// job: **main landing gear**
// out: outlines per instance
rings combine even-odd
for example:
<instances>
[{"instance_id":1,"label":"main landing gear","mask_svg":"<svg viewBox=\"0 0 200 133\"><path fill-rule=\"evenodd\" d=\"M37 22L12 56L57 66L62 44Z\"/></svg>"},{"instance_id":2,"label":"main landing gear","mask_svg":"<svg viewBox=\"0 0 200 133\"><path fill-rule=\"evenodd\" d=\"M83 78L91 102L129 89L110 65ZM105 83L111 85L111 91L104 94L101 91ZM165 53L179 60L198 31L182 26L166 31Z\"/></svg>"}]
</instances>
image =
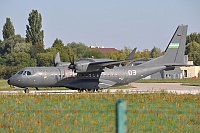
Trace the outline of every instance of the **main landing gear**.
<instances>
[{"instance_id":1,"label":"main landing gear","mask_svg":"<svg viewBox=\"0 0 200 133\"><path fill-rule=\"evenodd\" d=\"M24 91L25 93L29 93L29 89L27 88L25 88Z\"/></svg>"},{"instance_id":2,"label":"main landing gear","mask_svg":"<svg viewBox=\"0 0 200 133\"><path fill-rule=\"evenodd\" d=\"M99 92L101 90L99 89L78 89L78 93L81 93L85 91L85 92L92 93Z\"/></svg>"}]
</instances>

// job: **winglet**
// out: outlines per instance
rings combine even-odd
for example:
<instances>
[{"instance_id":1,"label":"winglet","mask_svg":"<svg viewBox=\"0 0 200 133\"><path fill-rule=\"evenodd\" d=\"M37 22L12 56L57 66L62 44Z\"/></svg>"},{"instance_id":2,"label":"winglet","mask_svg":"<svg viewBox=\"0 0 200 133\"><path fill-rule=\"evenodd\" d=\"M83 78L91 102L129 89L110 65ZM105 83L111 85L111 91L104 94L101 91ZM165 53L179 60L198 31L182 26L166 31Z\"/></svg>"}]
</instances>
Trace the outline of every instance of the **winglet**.
<instances>
[{"instance_id":1,"label":"winglet","mask_svg":"<svg viewBox=\"0 0 200 133\"><path fill-rule=\"evenodd\" d=\"M129 60L133 60L134 55L136 51L137 47L136 46L130 54L129 54L125 60L128 61Z\"/></svg>"},{"instance_id":2,"label":"winglet","mask_svg":"<svg viewBox=\"0 0 200 133\"><path fill-rule=\"evenodd\" d=\"M55 67L58 63L60 63L60 56L59 52L57 52L54 62Z\"/></svg>"}]
</instances>

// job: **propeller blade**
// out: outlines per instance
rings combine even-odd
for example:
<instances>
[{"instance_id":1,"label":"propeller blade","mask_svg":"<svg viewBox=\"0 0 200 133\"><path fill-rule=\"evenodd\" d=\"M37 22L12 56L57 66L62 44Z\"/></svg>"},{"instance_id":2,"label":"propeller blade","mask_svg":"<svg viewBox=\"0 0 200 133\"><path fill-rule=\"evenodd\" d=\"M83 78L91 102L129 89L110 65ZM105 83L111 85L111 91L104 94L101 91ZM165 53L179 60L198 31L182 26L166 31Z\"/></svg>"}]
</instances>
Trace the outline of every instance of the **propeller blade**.
<instances>
[{"instance_id":1,"label":"propeller blade","mask_svg":"<svg viewBox=\"0 0 200 133\"><path fill-rule=\"evenodd\" d=\"M73 54L71 59L71 56L69 56L70 64L68 67L70 70L71 68L73 72L75 69L74 56Z\"/></svg>"},{"instance_id":2,"label":"propeller blade","mask_svg":"<svg viewBox=\"0 0 200 133\"><path fill-rule=\"evenodd\" d=\"M74 54L73 56L73 66L74 64Z\"/></svg>"}]
</instances>

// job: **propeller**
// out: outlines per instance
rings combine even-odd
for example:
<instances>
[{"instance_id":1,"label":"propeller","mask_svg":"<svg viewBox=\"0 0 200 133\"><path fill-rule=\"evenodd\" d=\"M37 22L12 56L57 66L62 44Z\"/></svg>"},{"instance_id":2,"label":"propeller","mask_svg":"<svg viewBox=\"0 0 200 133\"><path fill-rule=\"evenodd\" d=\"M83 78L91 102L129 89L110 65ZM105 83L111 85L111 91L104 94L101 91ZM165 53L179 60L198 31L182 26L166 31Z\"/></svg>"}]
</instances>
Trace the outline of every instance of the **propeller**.
<instances>
[{"instance_id":1,"label":"propeller","mask_svg":"<svg viewBox=\"0 0 200 133\"><path fill-rule=\"evenodd\" d=\"M75 69L76 66L74 62L74 57L73 55L71 60L71 56L69 56L70 64L68 67L70 70L71 68L73 72L76 68Z\"/></svg>"}]
</instances>

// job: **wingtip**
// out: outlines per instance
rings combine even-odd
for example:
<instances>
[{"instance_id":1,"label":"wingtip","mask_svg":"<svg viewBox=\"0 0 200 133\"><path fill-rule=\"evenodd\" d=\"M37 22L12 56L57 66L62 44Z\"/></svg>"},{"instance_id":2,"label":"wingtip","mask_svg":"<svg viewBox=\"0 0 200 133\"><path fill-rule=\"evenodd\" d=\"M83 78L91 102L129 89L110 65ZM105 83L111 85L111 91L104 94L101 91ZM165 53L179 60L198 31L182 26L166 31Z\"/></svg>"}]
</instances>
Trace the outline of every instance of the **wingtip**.
<instances>
[{"instance_id":1,"label":"wingtip","mask_svg":"<svg viewBox=\"0 0 200 133\"><path fill-rule=\"evenodd\" d=\"M132 51L127 57L125 60L128 61L129 60L133 60L133 58L135 54L137 47L135 47Z\"/></svg>"}]
</instances>

